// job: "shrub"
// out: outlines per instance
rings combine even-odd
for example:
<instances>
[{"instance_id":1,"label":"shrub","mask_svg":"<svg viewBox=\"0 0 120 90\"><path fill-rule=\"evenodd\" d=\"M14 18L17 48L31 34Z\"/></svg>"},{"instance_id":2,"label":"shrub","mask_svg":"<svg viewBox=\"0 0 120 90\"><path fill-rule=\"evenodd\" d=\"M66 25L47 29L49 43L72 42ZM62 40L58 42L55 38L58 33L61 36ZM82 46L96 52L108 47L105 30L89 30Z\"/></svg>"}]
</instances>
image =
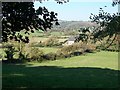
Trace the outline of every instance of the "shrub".
<instances>
[{"instance_id":1,"label":"shrub","mask_svg":"<svg viewBox=\"0 0 120 90\"><path fill-rule=\"evenodd\" d=\"M45 41L40 44L43 44L45 46L51 46L49 47L53 46L57 46L58 45L58 41L57 37L51 37Z\"/></svg>"},{"instance_id":2,"label":"shrub","mask_svg":"<svg viewBox=\"0 0 120 90\"><path fill-rule=\"evenodd\" d=\"M53 52L49 53L43 56L44 59L47 60L56 60L57 54L55 53L51 53Z\"/></svg>"},{"instance_id":3,"label":"shrub","mask_svg":"<svg viewBox=\"0 0 120 90\"><path fill-rule=\"evenodd\" d=\"M62 53L61 52L59 49L56 53L56 59L61 59L65 57L66 56Z\"/></svg>"},{"instance_id":4,"label":"shrub","mask_svg":"<svg viewBox=\"0 0 120 90\"><path fill-rule=\"evenodd\" d=\"M95 51L96 50L96 46L90 43L89 42L86 46L85 52L91 53Z\"/></svg>"},{"instance_id":5,"label":"shrub","mask_svg":"<svg viewBox=\"0 0 120 90\"><path fill-rule=\"evenodd\" d=\"M105 47L109 45L108 42L106 45L106 42L103 46L103 44L98 45L96 48L100 50L110 51L114 51L119 52L119 48L118 45L119 47L118 43L115 43L115 41L112 45L107 48Z\"/></svg>"},{"instance_id":6,"label":"shrub","mask_svg":"<svg viewBox=\"0 0 120 90\"><path fill-rule=\"evenodd\" d=\"M60 52L64 55L66 55L70 54L72 50L71 49L72 46L70 44L69 46L65 46L61 48L59 52Z\"/></svg>"},{"instance_id":7,"label":"shrub","mask_svg":"<svg viewBox=\"0 0 120 90\"><path fill-rule=\"evenodd\" d=\"M3 43L4 50L6 54L5 59L6 57L9 61L11 57L11 59L17 59L15 60L14 61L14 62L18 62L16 60L18 59L21 63L21 60L23 63L23 60L27 60L28 58L28 52L30 52L26 49L28 48L29 50L29 47L27 47L25 43L21 43L14 41L10 41L6 43Z\"/></svg>"},{"instance_id":8,"label":"shrub","mask_svg":"<svg viewBox=\"0 0 120 90\"><path fill-rule=\"evenodd\" d=\"M29 57L28 58L29 52L30 50L28 49L30 49L28 44L26 44L23 42L17 43L16 41L15 47L16 45L16 49L18 52L17 51L19 60L24 61L26 61Z\"/></svg>"},{"instance_id":9,"label":"shrub","mask_svg":"<svg viewBox=\"0 0 120 90\"><path fill-rule=\"evenodd\" d=\"M31 48L31 50L29 54L29 56L32 61L37 61L35 60L39 61L42 61L43 60L42 56L44 55L43 51L39 49L34 47L35 48Z\"/></svg>"},{"instance_id":10,"label":"shrub","mask_svg":"<svg viewBox=\"0 0 120 90\"><path fill-rule=\"evenodd\" d=\"M81 53L83 52L78 51L74 52L70 54L74 56L78 56L84 53Z\"/></svg>"},{"instance_id":11,"label":"shrub","mask_svg":"<svg viewBox=\"0 0 120 90\"><path fill-rule=\"evenodd\" d=\"M95 50L96 50L96 49L95 45L91 44L92 43L88 44L81 42L77 42L79 43L74 43L74 44L62 47L58 52L60 52L66 57L77 56L83 54L85 52L91 53L92 52Z\"/></svg>"},{"instance_id":12,"label":"shrub","mask_svg":"<svg viewBox=\"0 0 120 90\"><path fill-rule=\"evenodd\" d=\"M62 52L64 55L68 55L74 52L83 52L86 46L81 43L74 43L74 44L67 46L63 46L65 47L61 48L60 52L61 50L61 54Z\"/></svg>"},{"instance_id":13,"label":"shrub","mask_svg":"<svg viewBox=\"0 0 120 90\"><path fill-rule=\"evenodd\" d=\"M4 50L6 54L5 58L7 58L7 60L11 60L9 61L13 60L13 57L16 51L14 46L11 44L6 44L6 49Z\"/></svg>"}]
</instances>

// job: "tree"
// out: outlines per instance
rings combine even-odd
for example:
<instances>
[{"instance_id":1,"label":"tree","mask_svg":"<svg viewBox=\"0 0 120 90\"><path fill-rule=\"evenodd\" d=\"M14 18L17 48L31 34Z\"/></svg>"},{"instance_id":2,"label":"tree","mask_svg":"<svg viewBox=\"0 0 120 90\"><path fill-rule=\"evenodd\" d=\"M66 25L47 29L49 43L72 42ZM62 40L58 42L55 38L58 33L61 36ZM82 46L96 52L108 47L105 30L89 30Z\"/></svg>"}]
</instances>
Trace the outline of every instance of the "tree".
<instances>
[{"instance_id":1,"label":"tree","mask_svg":"<svg viewBox=\"0 0 120 90\"><path fill-rule=\"evenodd\" d=\"M88 40L90 36L89 37L90 32L90 28L88 27L84 28L80 28L79 33L80 31L78 41L86 42L86 44ZM88 33L89 33L89 34L88 35Z\"/></svg>"},{"instance_id":2,"label":"tree","mask_svg":"<svg viewBox=\"0 0 120 90\"><path fill-rule=\"evenodd\" d=\"M34 29L36 30L40 29L44 31L47 31L48 27L50 29L54 23L57 25L59 25L57 17L57 13L53 12L54 11L49 12L47 8L43 7L39 7L36 11L34 8L33 2L2 2L2 12L3 16L2 21L2 41L7 43L8 39L13 39L20 42L21 41L28 43L29 41L29 40L28 36L22 36L24 35L20 34L20 31L24 30L25 34L30 34L31 32L34 33ZM55 0L56 2L60 4L65 3L69 0ZM43 0L39 0L40 2Z\"/></svg>"},{"instance_id":3,"label":"tree","mask_svg":"<svg viewBox=\"0 0 120 90\"><path fill-rule=\"evenodd\" d=\"M93 31L94 37L94 39L97 40L101 40L108 36L109 38L107 39L107 43L112 37L113 39L110 44L105 48L108 48L110 46L120 33L119 28L120 30L120 17L118 13L116 15L115 12L112 16L110 13L106 12L101 8L100 7L99 14L97 15L91 14L90 18L92 21L93 22L97 22L95 23L99 24L99 28L98 26L94 32ZM118 0L114 1L113 1L112 5L114 6L119 3L120 3Z\"/></svg>"}]
</instances>

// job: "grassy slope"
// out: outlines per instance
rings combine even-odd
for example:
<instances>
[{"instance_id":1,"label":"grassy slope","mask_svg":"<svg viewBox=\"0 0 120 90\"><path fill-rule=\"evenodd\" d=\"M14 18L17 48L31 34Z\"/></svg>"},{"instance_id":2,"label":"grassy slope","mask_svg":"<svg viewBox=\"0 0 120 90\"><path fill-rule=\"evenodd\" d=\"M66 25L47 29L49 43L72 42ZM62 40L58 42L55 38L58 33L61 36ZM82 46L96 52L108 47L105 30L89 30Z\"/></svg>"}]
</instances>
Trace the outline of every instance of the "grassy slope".
<instances>
[{"instance_id":1,"label":"grassy slope","mask_svg":"<svg viewBox=\"0 0 120 90\"><path fill-rule=\"evenodd\" d=\"M114 52L102 52L104 51L92 54L88 54L85 56L71 57L73 58L59 60L46 62L40 63L30 63L21 65L3 64L3 87L5 88L9 87L22 88L32 88L30 87L37 88L41 88L39 87L46 88L44 87L52 88L63 87L76 88L74 87L83 88L104 88L117 87L118 85L118 70L117 72L118 66L118 54Z\"/></svg>"},{"instance_id":2,"label":"grassy slope","mask_svg":"<svg viewBox=\"0 0 120 90\"><path fill-rule=\"evenodd\" d=\"M38 65L42 66L46 65L47 66L55 66L70 67L93 67L108 68L118 70L118 54L117 52L113 52L101 51L102 52L94 53L93 55L93 53L85 55L75 57L64 59L54 61L50 61L41 63L35 63L32 65L37 66L37 65L40 66ZM31 62L30 64L32 64Z\"/></svg>"}]
</instances>

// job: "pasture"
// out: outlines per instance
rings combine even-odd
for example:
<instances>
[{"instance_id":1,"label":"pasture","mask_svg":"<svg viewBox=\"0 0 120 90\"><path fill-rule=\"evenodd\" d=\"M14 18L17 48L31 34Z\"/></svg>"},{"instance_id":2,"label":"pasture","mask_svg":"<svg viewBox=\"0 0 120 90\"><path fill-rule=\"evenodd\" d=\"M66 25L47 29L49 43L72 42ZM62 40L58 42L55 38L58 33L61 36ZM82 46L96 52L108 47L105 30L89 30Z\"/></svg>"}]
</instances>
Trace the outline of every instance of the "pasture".
<instances>
[{"instance_id":1,"label":"pasture","mask_svg":"<svg viewBox=\"0 0 120 90\"><path fill-rule=\"evenodd\" d=\"M68 9L70 4L69 5L69 0L55 0L55 2L59 4L64 4L68 2L67 9L63 9L65 11L60 14L59 9L61 12L62 8L49 7L49 6L45 1L45 6L42 2L46 0L38 0L40 2L35 2L36 0L28 3L18 2L10 3L4 2L6 3L1 3L2 9L3 14L0 15L4 16L1 18L2 24L2 29L0 41L0 75L1 80L0 85L2 86L2 90L16 90L23 89L34 90L39 90L47 88L66 88L64 89L71 88L92 89L99 88L103 89L104 88L109 90L114 89L118 90L120 88L119 77L120 72L119 65L118 55L120 50L119 47L120 42L118 37L120 32L119 31L120 19L117 13L115 13L109 5L107 5L111 3L106 3L99 5L99 10L97 15L96 11L97 7L97 3L88 5L87 3L85 8L78 4L78 2L73 4L76 7L70 6L71 9ZM111 4L113 8L118 4L118 0L113 0ZM81 9L85 11L86 6L90 6L86 13L81 13ZM109 9L113 12L104 11L104 7ZM84 18L79 18L81 14ZM74 12L78 10L79 12ZM51 5L55 5L51 3ZM85 16L89 15L89 17ZM48 7L47 9L46 4Z\"/></svg>"},{"instance_id":2,"label":"pasture","mask_svg":"<svg viewBox=\"0 0 120 90\"><path fill-rule=\"evenodd\" d=\"M3 89L6 88L16 88L14 89L21 88L117 88L119 83L118 82L118 75L119 71L118 66L118 53L116 52L110 52L100 51L102 52L93 53L85 54L87 55L78 56L70 58L57 60L53 61L49 61L40 63L33 63L33 62L22 64L3 64L3 78L2 76L3 82Z\"/></svg>"},{"instance_id":3,"label":"pasture","mask_svg":"<svg viewBox=\"0 0 120 90\"><path fill-rule=\"evenodd\" d=\"M43 51L45 54L53 52L51 53L55 53L59 48L53 47L39 47L39 49Z\"/></svg>"},{"instance_id":4,"label":"pasture","mask_svg":"<svg viewBox=\"0 0 120 90\"><path fill-rule=\"evenodd\" d=\"M67 58L63 58L55 60L48 60L40 62L30 62L14 64L7 63L3 63L2 66L2 71L3 69L2 75L2 79L3 89L23 89L27 88L27 89L31 88L35 89L42 88L116 88L119 86L118 79L118 73L120 73L118 66L118 52L111 52L105 51L101 51L99 52L89 53L83 54L79 56L75 56ZM36 33L30 36L30 43L37 43L41 41L43 42L47 40L51 36L44 36L41 32L40 36L38 33ZM36 47L41 50L46 54L51 53L56 53L56 51L60 49L58 46L44 47L38 47L40 46ZM58 38L57 38L59 42L64 42L66 39L67 41L68 36L62 36ZM59 34L55 32L52 32L53 36L59 36ZM5 55L5 54L2 49L0 49L0 53L1 55Z\"/></svg>"}]
</instances>

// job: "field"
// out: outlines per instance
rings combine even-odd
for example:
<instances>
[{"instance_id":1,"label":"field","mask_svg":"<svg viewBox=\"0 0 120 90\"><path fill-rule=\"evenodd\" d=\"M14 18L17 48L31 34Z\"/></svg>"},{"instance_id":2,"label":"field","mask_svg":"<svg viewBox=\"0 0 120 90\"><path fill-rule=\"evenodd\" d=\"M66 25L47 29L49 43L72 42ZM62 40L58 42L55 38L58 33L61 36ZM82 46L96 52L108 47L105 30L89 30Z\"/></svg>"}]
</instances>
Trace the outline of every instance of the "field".
<instances>
[{"instance_id":1,"label":"field","mask_svg":"<svg viewBox=\"0 0 120 90\"><path fill-rule=\"evenodd\" d=\"M53 52L54 53L60 48L52 47L41 47L38 49L42 50L45 54Z\"/></svg>"},{"instance_id":2,"label":"field","mask_svg":"<svg viewBox=\"0 0 120 90\"><path fill-rule=\"evenodd\" d=\"M47 40L49 38L47 37L31 37L30 39L30 43L37 42L43 41L42 42ZM59 39L58 38L59 42L63 42L68 39Z\"/></svg>"},{"instance_id":3,"label":"field","mask_svg":"<svg viewBox=\"0 0 120 90\"><path fill-rule=\"evenodd\" d=\"M90 53L85 55L64 59L54 61L50 61L39 63L33 63L33 62L22 64L3 64L3 88L117 88L118 86L118 53L116 52L108 52L103 51L95 53Z\"/></svg>"},{"instance_id":4,"label":"field","mask_svg":"<svg viewBox=\"0 0 120 90\"><path fill-rule=\"evenodd\" d=\"M99 52L89 53L83 54L79 56L75 56L70 58L65 58L57 60L47 60L40 62L42 63L36 62L29 62L16 64L4 63L2 65L2 80L3 90L7 88L9 89L11 88L16 90L22 88L20 89L29 88L116 88L119 86L118 79L119 68L118 67L118 52L111 52L105 51L101 51ZM30 38L30 43L37 43L41 41L44 42L52 36L58 36L58 38L59 42L63 42L70 36L63 36L65 35L60 36L61 34L56 32L52 32L49 37L47 34L42 34L36 33L31 35ZM59 46L43 47L38 46L37 48L41 49L45 54L52 53L50 52L55 53L60 48ZM5 53L0 48L0 53L1 55L5 55Z\"/></svg>"}]
</instances>

